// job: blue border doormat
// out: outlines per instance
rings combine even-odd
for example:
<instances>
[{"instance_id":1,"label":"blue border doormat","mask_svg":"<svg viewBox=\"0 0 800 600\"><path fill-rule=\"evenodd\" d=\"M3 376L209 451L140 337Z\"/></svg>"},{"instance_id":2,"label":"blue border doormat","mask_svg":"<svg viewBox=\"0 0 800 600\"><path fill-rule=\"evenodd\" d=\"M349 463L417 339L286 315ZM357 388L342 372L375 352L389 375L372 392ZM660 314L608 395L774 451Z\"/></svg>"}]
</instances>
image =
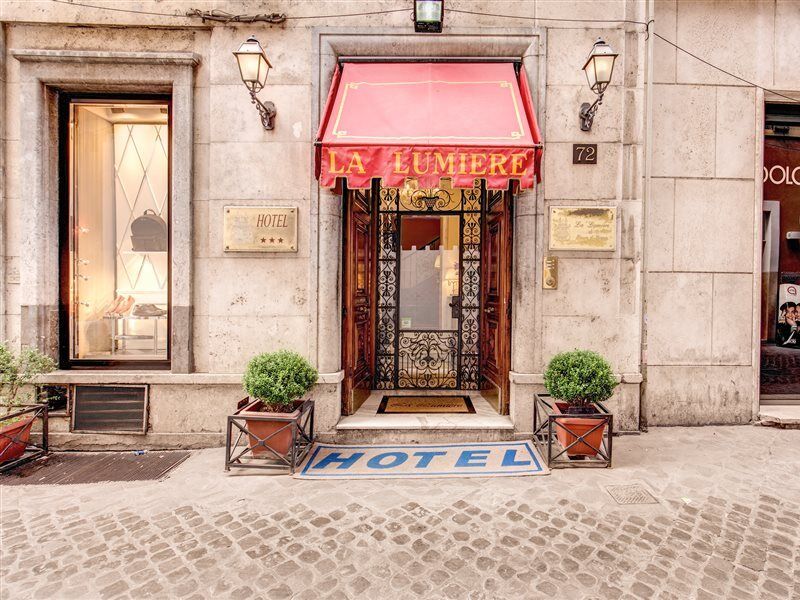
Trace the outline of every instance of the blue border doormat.
<instances>
[{"instance_id":1,"label":"blue border doormat","mask_svg":"<svg viewBox=\"0 0 800 600\"><path fill-rule=\"evenodd\" d=\"M490 442L443 444L367 445L347 445L315 444L305 461L293 477L303 479L358 479L526 476L550 474L548 469L530 441L513 441L509 442Z\"/></svg>"}]
</instances>

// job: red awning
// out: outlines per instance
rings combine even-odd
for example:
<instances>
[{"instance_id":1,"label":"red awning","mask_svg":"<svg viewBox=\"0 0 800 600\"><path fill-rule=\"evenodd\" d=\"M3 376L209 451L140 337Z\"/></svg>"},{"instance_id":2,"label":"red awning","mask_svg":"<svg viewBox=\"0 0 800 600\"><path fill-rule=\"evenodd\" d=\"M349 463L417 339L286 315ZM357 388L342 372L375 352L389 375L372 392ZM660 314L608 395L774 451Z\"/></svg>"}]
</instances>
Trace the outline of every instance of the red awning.
<instances>
[{"instance_id":1,"label":"red awning","mask_svg":"<svg viewBox=\"0 0 800 600\"><path fill-rule=\"evenodd\" d=\"M484 179L490 189L506 189L513 180L523 188L531 188L540 178L541 140L524 71L518 76L512 63L345 63L336 70L316 141L316 174L322 186L335 187L339 178L346 179L350 188L369 188L372 178L380 178L384 187L401 187L407 177L416 178L421 188L438 187L440 178L451 177L453 187L472 187L476 178Z\"/></svg>"}]
</instances>

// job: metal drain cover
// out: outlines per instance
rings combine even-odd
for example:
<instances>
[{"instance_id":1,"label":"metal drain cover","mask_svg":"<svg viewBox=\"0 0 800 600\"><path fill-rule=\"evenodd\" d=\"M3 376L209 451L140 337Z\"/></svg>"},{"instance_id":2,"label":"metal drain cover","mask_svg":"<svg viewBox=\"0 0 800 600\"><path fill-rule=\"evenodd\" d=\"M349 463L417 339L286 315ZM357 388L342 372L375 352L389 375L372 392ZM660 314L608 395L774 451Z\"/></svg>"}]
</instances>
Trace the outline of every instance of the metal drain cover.
<instances>
[{"instance_id":1,"label":"metal drain cover","mask_svg":"<svg viewBox=\"0 0 800 600\"><path fill-rule=\"evenodd\" d=\"M606 486L606 489L613 499L620 505L653 504L658 504L658 500L643 486L639 484L629 484L627 485L616 485Z\"/></svg>"},{"instance_id":2,"label":"metal drain cover","mask_svg":"<svg viewBox=\"0 0 800 600\"><path fill-rule=\"evenodd\" d=\"M189 451L151 451L143 454L129 452L77 453L53 453L38 461L21 466L11 473L0 476L0 485L34 485L45 484L54 485L111 482L160 480L190 456Z\"/></svg>"}]
</instances>

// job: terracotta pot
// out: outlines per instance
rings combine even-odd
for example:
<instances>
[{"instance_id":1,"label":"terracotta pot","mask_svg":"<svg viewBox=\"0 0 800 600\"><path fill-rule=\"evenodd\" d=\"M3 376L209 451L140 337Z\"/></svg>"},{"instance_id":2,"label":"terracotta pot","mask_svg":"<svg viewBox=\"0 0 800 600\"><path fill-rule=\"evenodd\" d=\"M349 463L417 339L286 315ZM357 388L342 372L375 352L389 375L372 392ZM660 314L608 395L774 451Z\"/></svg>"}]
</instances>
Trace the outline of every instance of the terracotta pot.
<instances>
[{"instance_id":1,"label":"terracotta pot","mask_svg":"<svg viewBox=\"0 0 800 600\"><path fill-rule=\"evenodd\" d=\"M284 456L288 454L292 446L292 435L291 422L283 420L246 419L246 426L249 434L248 439L254 456L263 456L267 458L274 456L264 445L268 446L278 454ZM242 414L257 414L261 416L273 415L285 419L298 420L300 413L301 401L295 402L296 409L289 413L263 412L263 404L260 400L243 409ZM264 439L282 428L286 428L265 441L263 445L257 446L259 439Z\"/></svg>"},{"instance_id":2,"label":"terracotta pot","mask_svg":"<svg viewBox=\"0 0 800 600\"><path fill-rule=\"evenodd\" d=\"M577 440L578 436L582 436L586 442L581 441L567 450L567 456L586 456L593 457L597 455L597 451L592 448L601 448L604 433L608 422L592 418L570 417L562 417L557 419L557 423L562 424L577 435L570 433L563 428L554 424L558 441L565 448ZM565 402L554 402L554 411L558 414L565 414L570 405ZM585 434L600 423L603 423L588 435ZM593 408L595 413L600 412Z\"/></svg>"},{"instance_id":3,"label":"terracotta pot","mask_svg":"<svg viewBox=\"0 0 800 600\"><path fill-rule=\"evenodd\" d=\"M19 458L23 455L30 437L30 433L35 419L34 417L29 417L4 426L0 430L0 463L8 462Z\"/></svg>"}]
</instances>

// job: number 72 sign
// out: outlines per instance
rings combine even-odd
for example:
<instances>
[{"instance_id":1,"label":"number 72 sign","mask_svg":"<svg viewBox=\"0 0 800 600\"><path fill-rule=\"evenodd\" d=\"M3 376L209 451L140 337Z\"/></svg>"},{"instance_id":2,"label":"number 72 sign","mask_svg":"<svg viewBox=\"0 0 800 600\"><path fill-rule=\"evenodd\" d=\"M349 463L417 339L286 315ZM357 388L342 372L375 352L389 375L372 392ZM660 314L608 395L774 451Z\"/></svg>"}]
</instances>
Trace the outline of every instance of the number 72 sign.
<instances>
[{"instance_id":1,"label":"number 72 sign","mask_svg":"<svg viewBox=\"0 0 800 600\"><path fill-rule=\"evenodd\" d=\"M573 144L573 164L597 164L597 144Z\"/></svg>"}]
</instances>

